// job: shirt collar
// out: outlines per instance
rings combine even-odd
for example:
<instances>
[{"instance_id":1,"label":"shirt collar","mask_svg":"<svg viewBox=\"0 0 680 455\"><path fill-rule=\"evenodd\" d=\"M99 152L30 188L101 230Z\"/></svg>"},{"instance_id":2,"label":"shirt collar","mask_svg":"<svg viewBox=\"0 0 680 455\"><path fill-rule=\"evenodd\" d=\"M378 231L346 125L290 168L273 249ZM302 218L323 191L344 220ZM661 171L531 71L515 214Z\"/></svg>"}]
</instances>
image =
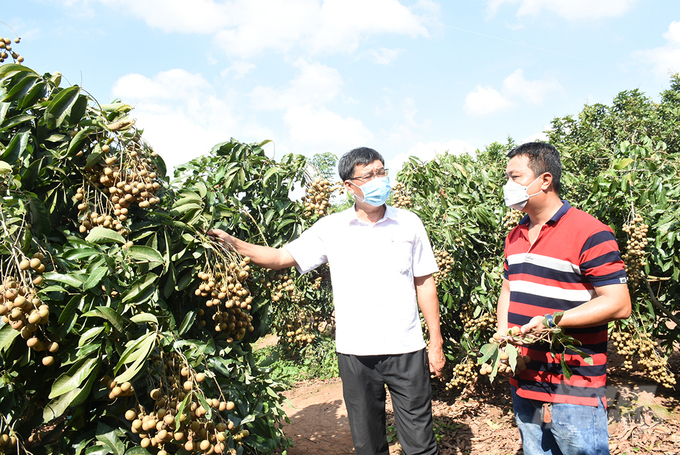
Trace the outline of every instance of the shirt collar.
<instances>
[{"instance_id":1,"label":"shirt collar","mask_svg":"<svg viewBox=\"0 0 680 455\"><path fill-rule=\"evenodd\" d=\"M384 215L379 221L374 224L379 224L387 219L396 220L398 216L398 211L396 208L386 205L386 209ZM348 216L347 220L349 224L368 224L358 219L356 212L356 208L353 204L353 206L346 210Z\"/></svg>"},{"instance_id":2,"label":"shirt collar","mask_svg":"<svg viewBox=\"0 0 680 455\"><path fill-rule=\"evenodd\" d=\"M571 207L567 200L562 200L563 205L560 208L551 218L546 224L553 225L557 223L567 212ZM521 220L519 225L528 224L530 219L529 215L525 215Z\"/></svg>"}]
</instances>

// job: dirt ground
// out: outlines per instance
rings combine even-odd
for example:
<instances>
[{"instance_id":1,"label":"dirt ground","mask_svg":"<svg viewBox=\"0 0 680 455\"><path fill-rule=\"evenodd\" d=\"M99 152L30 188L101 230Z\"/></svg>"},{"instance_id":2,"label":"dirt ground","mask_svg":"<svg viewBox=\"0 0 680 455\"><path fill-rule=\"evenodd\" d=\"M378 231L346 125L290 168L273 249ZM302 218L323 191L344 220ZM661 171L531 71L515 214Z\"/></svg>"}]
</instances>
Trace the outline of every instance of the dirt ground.
<instances>
[{"instance_id":1,"label":"dirt ground","mask_svg":"<svg viewBox=\"0 0 680 455\"><path fill-rule=\"evenodd\" d=\"M442 455L482 454L499 455L522 455L521 440L513 418L508 382L501 382L491 387L485 377L472 391L450 392L437 382L433 387L433 412L435 420L435 430ZM610 448L612 455L647 453L668 455L680 453L680 393L668 390L646 381L642 374L628 372L610 364L607 399L609 412ZM287 450L286 455L338 455L354 453L340 379L304 382L285 393L288 400L285 407L290 423L284 427L285 434L293 441L293 446ZM391 404L388 397L388 437L390 441L390 454L401 454L391 414Z\"/></svg>"}]
</instances>

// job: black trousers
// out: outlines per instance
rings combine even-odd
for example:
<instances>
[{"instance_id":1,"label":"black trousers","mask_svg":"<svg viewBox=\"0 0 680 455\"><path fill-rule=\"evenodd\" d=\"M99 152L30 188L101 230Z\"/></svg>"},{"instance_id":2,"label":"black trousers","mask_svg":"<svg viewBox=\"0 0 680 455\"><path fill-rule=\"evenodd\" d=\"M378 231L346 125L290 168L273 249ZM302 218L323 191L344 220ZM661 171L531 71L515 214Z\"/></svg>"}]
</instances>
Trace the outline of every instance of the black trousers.
<instances>
[{"instance_id":1,"label":"black trousers","mask_svg":"<svg viewBox=\"0 0 680 455\"><path fill-rule=\"evenodd\" d=\"M430 377L427 353L424 349L416 352L397 355L365 356L357 356L338 353L339 370L343 385L343 394L348 413L354 446L357 455L389 455L386 427L385 401L386 397L385 384L390 390L398 436L405 455L437 455L439 451L433 429Z\"/></svg>"}]
</instances>

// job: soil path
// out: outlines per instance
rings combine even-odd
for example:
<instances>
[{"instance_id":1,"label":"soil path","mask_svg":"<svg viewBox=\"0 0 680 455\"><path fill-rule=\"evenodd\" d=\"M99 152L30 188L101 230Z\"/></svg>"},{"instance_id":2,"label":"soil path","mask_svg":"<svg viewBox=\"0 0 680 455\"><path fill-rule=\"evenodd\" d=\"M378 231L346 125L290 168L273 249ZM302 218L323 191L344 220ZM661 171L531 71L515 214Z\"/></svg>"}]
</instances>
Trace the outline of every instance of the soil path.
<instances>
[{"instance_id":1,"label":"soil path","mask_svg":"<svg viewBox=\"0 0 680 455\"><path fill-rule=\"evenodd\" d=\"M435 384L433 407L435 430L442 455L484 454L497 455L522 455L521 441L512 415L508 384L501 384L495 387L478 387L473 396L453 394ZM640 377L612 376L608 390L610 425L610 449L612 455L618 455L652 451L659 454L676 455L680 452L680 403L677 392L663 391ZM339 378L299 383L295 388L284 393L287 399L284 408L291 422L284 427L284 431L294 444L284 452L288 455L342 455L354 453L349 424L342 394L342 385ZM388 394L388 434L391 455L402 454L395 432Z\"/></svg>"}]
</instances>

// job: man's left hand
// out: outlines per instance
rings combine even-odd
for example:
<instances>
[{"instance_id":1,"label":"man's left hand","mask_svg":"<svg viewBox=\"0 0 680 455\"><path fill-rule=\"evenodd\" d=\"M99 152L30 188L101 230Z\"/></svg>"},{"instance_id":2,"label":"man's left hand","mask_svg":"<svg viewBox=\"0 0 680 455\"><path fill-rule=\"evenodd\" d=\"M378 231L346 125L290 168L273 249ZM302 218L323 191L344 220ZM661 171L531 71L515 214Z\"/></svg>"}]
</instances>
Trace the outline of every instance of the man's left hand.
<instances>
[{"instance_id":1,"label":"man's left hand","mask_svg":"<svg viewBox=\"0 0 680 455\"><path fill-rule=\"evenodd\" d=\"M428 355L430 372L436 377L441 377L443 368L446 362L446 359L443 352L443 345L433 346L431 345L428 350Z\"/></svg>"}]
</instances>

